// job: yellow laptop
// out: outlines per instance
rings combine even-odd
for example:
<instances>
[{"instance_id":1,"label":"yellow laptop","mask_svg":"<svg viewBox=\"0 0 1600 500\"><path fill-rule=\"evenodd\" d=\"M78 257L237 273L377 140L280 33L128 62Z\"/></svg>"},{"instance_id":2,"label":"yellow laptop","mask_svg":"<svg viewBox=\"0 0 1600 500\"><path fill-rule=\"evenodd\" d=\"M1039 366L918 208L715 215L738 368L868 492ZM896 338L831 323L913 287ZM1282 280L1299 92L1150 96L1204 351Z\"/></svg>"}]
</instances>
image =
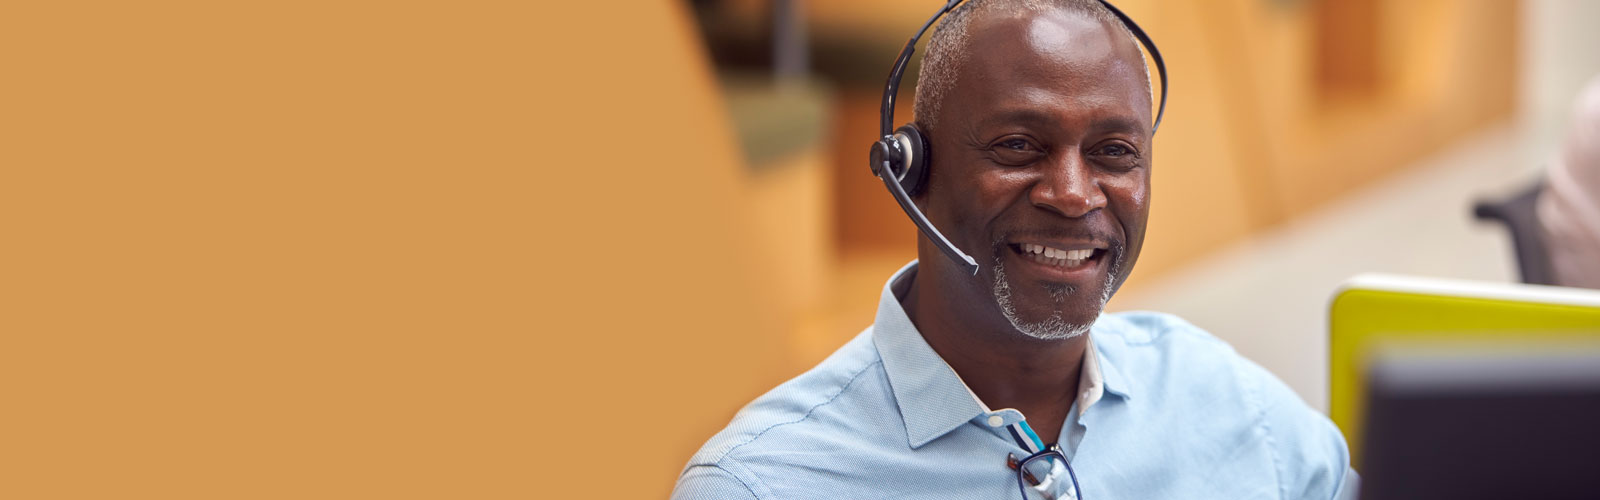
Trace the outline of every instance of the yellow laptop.
<instances>
[{"instance_id":1,"label":"yellow laptop","mask_svg":"<svg viewBox=\"0 0 1600 500\"><path fill-rule=\"evenodd\" d=\"M1330 416L1344 433L1355 461L1359 462L1367 383L1365 376L1368 360L1377 349L1395 345L1425 346L1458 345L1556 346L1568 344L1600 342L1600 291L1536 285L1479 282L1364 273L1348 280L1335 293L1330 304Z\"/></svg>"}]
</instances>

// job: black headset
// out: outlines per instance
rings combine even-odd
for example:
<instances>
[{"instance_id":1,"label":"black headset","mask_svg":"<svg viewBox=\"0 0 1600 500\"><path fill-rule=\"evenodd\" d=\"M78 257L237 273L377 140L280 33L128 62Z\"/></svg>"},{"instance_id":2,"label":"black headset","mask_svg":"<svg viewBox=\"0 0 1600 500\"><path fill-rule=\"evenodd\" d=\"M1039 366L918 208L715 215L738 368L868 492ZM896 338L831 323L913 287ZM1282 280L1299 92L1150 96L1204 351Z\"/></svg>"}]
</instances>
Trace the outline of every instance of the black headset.
<instances>
[{"instance_id":1,"label":"black headset","mask_svg":"<svg viewBox=\"0 0 1600 500\"><path fill-rule=\"evenodd\" d=\"M979 267L973 258L957 248L939 232L911 200L910 195L919 191L926 182L930 160L930 147L923 133L912 123L893 130L894 104L900 82L919 39L937 20L960 4L964 0L949 0L942 8L925 22L917 33L911 37L894 64L886 84L881 107L880 132L882 138L873 143L869 155L870 172L881 179L899 204L923 234L945 254L976 276ZM1154 42L1133 20L1106 0L1099 1L1119 19L1148 51L1157 68L1161 90L1160 102L1152 130L1152 135L1160 124L1166 104L1168 84L1164 61Z\"/></svg>"}]
</instances>

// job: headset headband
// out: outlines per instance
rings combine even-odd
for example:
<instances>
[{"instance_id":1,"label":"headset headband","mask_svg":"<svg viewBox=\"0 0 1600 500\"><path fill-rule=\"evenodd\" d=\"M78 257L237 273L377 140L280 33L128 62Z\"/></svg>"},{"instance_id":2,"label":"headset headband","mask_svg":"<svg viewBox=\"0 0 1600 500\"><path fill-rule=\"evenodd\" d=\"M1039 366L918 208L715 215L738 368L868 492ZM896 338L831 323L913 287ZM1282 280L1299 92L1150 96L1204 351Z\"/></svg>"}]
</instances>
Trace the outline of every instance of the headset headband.
<instances>
[{"instance_id":1,"label":"headset headband","mask_svg":"<svg viewBox=\"0 0 1600 500\"><path fill-rule=\"evenodd\" d=\"M890 136L894 131L893 118L896 97L901 80L918 41L936 21L962 3L965 0L949 0L944 6L924 23L916 34L912 36L902 50L893 67L887 81L880 111L880 136ZM1158 110L1152 129L1152 135L1158 129L1163 117L1167 98L1168 83L1164 61L1156 45L1146 33L1126 14L1106 0L1099 1L1119 19L1150 54L1156 66L1161 89Z\"/></svg>"}]
</instances>

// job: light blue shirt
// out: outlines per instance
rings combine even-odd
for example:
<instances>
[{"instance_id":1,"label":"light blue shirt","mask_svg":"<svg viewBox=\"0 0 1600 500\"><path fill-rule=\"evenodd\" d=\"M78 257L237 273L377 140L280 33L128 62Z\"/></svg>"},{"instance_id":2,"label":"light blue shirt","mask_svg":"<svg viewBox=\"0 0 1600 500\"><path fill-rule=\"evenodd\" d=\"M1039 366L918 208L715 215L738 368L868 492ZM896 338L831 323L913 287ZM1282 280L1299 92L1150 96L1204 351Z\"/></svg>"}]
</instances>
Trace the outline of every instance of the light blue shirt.
<instances>
[{"instance_id":1,"label":"light blue shirt","mask_svg":"<svg viewBox=\"0 0 1600 500\"><path fill-rule=\"evenodd\" d=\"M745 407L687 463L673 494L674 499L928 498L1020 498L1015 472L1005 464L1008 453L1024 458L1043 444L1012 431L1027 428L1025 416L1014 409L989 410L924 340L895 297L916 274L915 261L896 273L884 287L875 323L814 368L767 393ZM1356 475L1349 467L1347 447L1335 426L1266 370L1237 354L1226 343L1176 317L1155 312L1103 314L1091 329L1086 380L1062 428L1058 444L1076 472L1082 499L1325 499L1354 496Z\"/></svg>"}]
</instances>

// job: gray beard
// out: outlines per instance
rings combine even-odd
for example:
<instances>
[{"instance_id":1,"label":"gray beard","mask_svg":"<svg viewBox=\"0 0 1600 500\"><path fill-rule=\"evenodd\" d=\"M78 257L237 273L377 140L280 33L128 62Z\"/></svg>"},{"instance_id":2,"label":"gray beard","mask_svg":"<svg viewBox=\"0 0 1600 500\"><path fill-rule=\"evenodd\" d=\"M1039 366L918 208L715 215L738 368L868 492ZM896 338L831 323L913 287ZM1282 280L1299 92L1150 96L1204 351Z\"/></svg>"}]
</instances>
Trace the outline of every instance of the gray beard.
<instances>
[{"instance_id":1,"label":"gray beard","mask_svg":"<svg viewBox=\"0 0 1600 500\"><path fill-rule=\"evenodd\" d=\"M1071 286L1051 287L1050 294L1056 306L1050 317L1038 322L1026 321L1018 317L1011 299L1011 287L1006 276L1002 259L997 256L993 269L994 276L993 295L1004 316L1018 332L1030 337L1042 340L1064 340L1085 334L1092 328L1093 321L1083 324L1067 322L1063 317L1062 306L1066 298L1077 291ZM1097 309L1103 310L1110 297L1112 288L1120 262L1120 258L1113 262L1104 284Z\"/></svg>"}]
</instances>

